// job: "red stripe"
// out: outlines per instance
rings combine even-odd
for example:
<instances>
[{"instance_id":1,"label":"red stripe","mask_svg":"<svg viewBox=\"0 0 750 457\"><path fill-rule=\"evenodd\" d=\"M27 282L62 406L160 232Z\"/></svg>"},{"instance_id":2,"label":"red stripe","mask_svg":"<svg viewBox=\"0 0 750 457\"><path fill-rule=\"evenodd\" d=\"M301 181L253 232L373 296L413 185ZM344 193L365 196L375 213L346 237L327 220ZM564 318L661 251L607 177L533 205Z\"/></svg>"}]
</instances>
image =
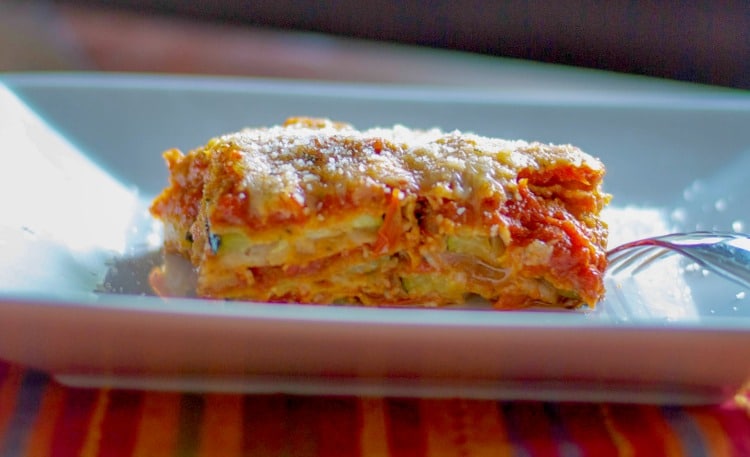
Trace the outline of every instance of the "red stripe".
<instances>
[{"instance_id":1,"label":"red stripe","mask_svg":"<svg viewBox=\"0 0 750 457\"><path fill-rule=\"evenodd\" d=\"M175 450L175 454L179 456L193 456L198 448L200 437L200 427L203 419L204 403L204 397L197 393L182 393L180 400L180 406L178 418L178 432L176 437Z\"/></svg>"},{"instance_id":2,"label":"red stripe","mask_svg":"<svg viewBox=\"0 0 750 457\"><path fill-rule=\"evenodd\" d=\"M134 449L138 426L141 416L142 396L141 392L117 391L110 391L107 411L101 426L100 456L113 457L130 456Z\"/></svg>"},{"instance_id":3,"label":"red stripe","mask_svg":"<svg viewBox=\"0 0 750 457\"><path fill-rule=\"evenodd\" d=\"M316 409L317 404L314 397L302 397L290 396L285 399L286 422L285 439L285 455L294 456L317 456L319 437L317 431L317 423L322 419L319 415Z\"/></svg>"},{"instance_id":4,"label":"red stripe","mask_svg":"<svg viewBox=\"0 0 750 457\"><path fill-rule=\"evenodd\" d=\"M536 402L506 402L499 405L504 416L509 435L514 445L521 446L534 456L543 456L558 455L558 444L553 437L549 419L542 403Z\"/></svg>"},{"instance_id":5,"label":"red stripe","mask_svg":"<svg viewBox=\"0 0 750 457\"><path fill-rule=\"evenodd\" d=\"M623 437L633 449L635 455L667 455L667 451L665 439L658 431L660 429L649 422L649 418L654 416L644 411L643 408L657 408L653 406L623 405L616 405L610 407L611 418L616 429Z\"/></svg>"},{"instance_id":6,"label":"red stripe","mask_svg":"<svg viewBox=\"0 0 750 457\"><path fill-rule=\"evenodd\" d=\"M420 413L419 400L411 399L387 399L385 402L385 411L386 431L388 442L388 446L391 457L417 457L426 455L426 442L422 427Z\"/></svg>"},{"instance_id":7,"label":"red stripe","mask_svg":"<svg viewBox=\"0 0 750 457\"><path fill-rule=\"evenodd\" d=\"M267 396L245 396L243 408L243 421L244 425L243 442L243 455L250 457L254 456L271 457L281 455L284 446L285 434L285 397L280 395L269 395Z\"/></svg>"},{"instance_id":8,"label":"red stripe","mask_svg":"<svg viewBox=\"0 0 750 457\"><path fill-rule=\"evenodd\" d=\"M0 453L2 455L9 430L6 429L12 421L13 417L16 413L16 409L18 401L18 395L23 377L24 369L17 365L0 365L4 369L0 374Z\"/></svg>"},{"instance_id":9,"label":"red stripe","mask_svg":"<svg viewBox=\"0 0 750 457\"><path fill-rule=\"evenodd\" d=\"M62 413L55 426L50 449L50 457L59 456L67 457L79 454L88 430L89 423L97 397L98 391L93 390L67 388L65 402Z\"/></svg>"},{"instance_id":10,"label":"red stripe","mask_svg":"<svg viewBox=\"0 0 750 457\"><path fill-rule=\"evenodd\" d=\"M352 398L322 398L317 401L316 408L321 416L318 420L318 428L319 442L318 455L322 457L351 457L359 454L359 434L361 426L356 400Z\"/></svg>"},{"instance_id":11,"label":"red stripe","mask_svg":"<svg viewBox=\"0 0 750 457\"><path fill-rule=\"evenodd\" d=\"M561 421L571 439L578 446L581 456L596 456L617 455L617 448L604 424L604 419L601 414L601 410L598 405L584 404L559 404L558 409Z\"/></svg>"},{"instance_id":12,"label":"red stripe","mask_svg":"<svg viewBox=\"0 0 750 457\"><path fill-rule=\"evenodd\" d=\"M2 360L0 360L0 385L2 384L10 371L10 364Z\"/></svg>"}]
</instances>

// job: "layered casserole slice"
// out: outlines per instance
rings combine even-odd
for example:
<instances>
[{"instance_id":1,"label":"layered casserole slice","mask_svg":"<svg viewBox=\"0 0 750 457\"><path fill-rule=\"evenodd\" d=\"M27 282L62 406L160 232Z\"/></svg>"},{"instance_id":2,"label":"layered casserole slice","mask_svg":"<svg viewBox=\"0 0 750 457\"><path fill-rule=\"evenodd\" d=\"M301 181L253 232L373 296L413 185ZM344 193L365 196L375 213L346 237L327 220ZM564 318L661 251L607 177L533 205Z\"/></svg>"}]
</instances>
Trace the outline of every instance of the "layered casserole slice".
<instances>
[{"instance_id":1,"label":"layered casserole slice","mask_svg":"<svg viewBox=\"0 0 750 457\"><path fill-rule=\"evenodd\" d=\"M585 304L592 306L602 297L607 229L599 214L609 197L600 189L605 169L600 161L574 147L501 140L456 131L414 130L401 126L360 131L347 124L313 118L289 118L282 126L252 128L219 137L185 155L175 149L164 153L170 173L169 186L153 201L151 212L164 223L165 250L187 256L196 268L198 296L258 301L334 304L437 306L462 303L473 297L481 297L500 309L532 306L575 307Z\"/></svg>"}]
</instances>

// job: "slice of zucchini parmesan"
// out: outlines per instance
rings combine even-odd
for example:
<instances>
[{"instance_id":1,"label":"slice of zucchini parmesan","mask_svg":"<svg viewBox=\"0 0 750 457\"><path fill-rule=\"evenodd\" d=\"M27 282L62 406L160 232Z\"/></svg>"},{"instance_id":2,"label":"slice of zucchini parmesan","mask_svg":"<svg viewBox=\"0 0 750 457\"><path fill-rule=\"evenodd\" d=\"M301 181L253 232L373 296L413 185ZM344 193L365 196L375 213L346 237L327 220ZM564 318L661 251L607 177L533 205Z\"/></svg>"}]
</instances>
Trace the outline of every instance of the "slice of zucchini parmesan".
<instances>
[{"instance_id":1,"label":"slice of zucchini parmesan","mask_svg":"<svg viewBox=\"0 0 750 457\"><path fill-rule=\"evenodd\" d=\"M169 185L154 201L150 211L165 224L165 249L188 257L196 267L198 296L271 302L340 303L371 305L439 306L462 303L472 297L481 297L500 309L533 306L574 307L594 304L602 297L607 227L599 215L609 198L601 189L605 168L599 160L572 146L510 141L454 131L416 130L401 126L360 131L347 124L314 118L290 118L281 126L248 129L218 137L186 154L173 150L164 153L170 173Z\"/></svg>"}]
</instances>

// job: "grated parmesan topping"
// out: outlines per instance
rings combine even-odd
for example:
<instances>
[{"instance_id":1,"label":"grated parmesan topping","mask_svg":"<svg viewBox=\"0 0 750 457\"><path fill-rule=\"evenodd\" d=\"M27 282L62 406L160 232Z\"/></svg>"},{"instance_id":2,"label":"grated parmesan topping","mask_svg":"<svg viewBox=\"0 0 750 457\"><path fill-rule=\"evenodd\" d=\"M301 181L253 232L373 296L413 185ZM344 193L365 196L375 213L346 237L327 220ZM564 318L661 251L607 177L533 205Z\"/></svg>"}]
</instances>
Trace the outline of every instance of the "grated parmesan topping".
<instances>
[{"instance_id":1,"label":"grated parmesan topping","mask_svg":"<svg viewBox=\"0 0 750 457\"><path fill-rule=\"evenodd\" d=\"M279 204L294 203L310 210L320 209L322 200L332 197L354 196L355 204L382 197L395 188L406 194L423 193L454 200L479 199L513 190L518 172L523 169L536 170L568 164L574 167L587 167L595 171L604 170L599 160L570 145L554 145L490 138L458 131L444 132L438 129L415 130L399 125L389 128L374 128L360 132L349 125L318 119L295 118L280 126L247 129L220 137L209 144L212 149L238 152L240 159L230 159L242 178L239 188L251 198L251 211L263 215L275 210ZM229 148L216 148L220 144Z\"/></svg>"}]
</instances>

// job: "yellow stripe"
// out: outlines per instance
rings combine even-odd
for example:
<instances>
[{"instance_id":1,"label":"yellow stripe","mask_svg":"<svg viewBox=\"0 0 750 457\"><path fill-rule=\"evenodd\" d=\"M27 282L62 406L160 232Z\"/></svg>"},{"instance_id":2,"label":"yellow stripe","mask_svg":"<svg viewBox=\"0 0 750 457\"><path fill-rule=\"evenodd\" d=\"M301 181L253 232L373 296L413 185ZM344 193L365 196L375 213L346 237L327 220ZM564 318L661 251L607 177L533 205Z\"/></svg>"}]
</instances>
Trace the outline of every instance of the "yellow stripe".
<instances>
[{"instance_id":1,"label":"yellow stripe","mask_svg":"<svg viewBox=\"0 0 750 457\"><path fill-rule=\"evenodd\" d=\"M600 406L605 427L617 449L619 457L629 457L634 456L634 449L623 433L617 427L612 417L612 414L608 405L602 405Z\"/></svg>"},{"instance_id":2,"label":"yellow stripe","mask_svg":"<svg viewBox=\"0 0 750 457\"><path fill-rule=\"evenodd\" d=\"M509 442L505 425L495 401L439 400L422 400L420 408L426 433L427 445L427 455L433 456L469 455L482 457L499 456L509 456L513 454L513 449Z\"/></svg>"},{"instance_id":3,"label":"yellow stripe","mask_svg":"<svg viewBox=\"0 0 750 457\"><path fill-rule=\"evenodd\" d=\"M243 423L242 419L243 409L243 401L241 395L209 394L204 396L203 422L201 426L201 434L199 456L219 456L226 457L237 456L242 453L242 445Z\"/></svg>"},{"instance_id":4,"label":"yellow stripe","mask_svg":"<svg viewBox=\"0 0 750 457\"><path fill-rule=\"evenodd\" d=\"M382 398L362 398L358 399L361 421L360 447L362 457L387 457L389 454L385 418L385 406Z\"/></svg>"},{"instance_id":5,"label":"yellow stripe","mask_svg":"<svg viewBox=\"0 0 750 457\"><path fill-rule=\"evenodd\" d=\"M714 457L729 456L733 455L732 446L727 440L725 431L717 419L710 414L702 411L700 408L686 410L686 413L693 417L701 432L708 449L708 455Z\"/></svg>"},{"instance_id":6,"label":"yellow stripe","mask_svg":"<svg viewBox=\"0 0 750 457\"><path fill-rule=\"evenodd\" d=\"M17 365L11 364L6 375L5 381L0 386L0 446L4 440L6 430L16 409L18 394L24 373L24 370Z\"/></svg>"},{"instance_id":7,"label":"yellow stripe","mask_svg":"<svg viewBox=\"0 0 750 457\"><path fill-rule=\"evenodd\" d=\"M98 391L97 397L93 412L89 424L87 433L81 450L80 457L96 457L98 453L101 441L102 425L109 403L109 389L104 388Z\"/></svg>"},{"instance_id":8,"label":"yellow stripe","mask_svg":"<svg viewBox=\"0 0 750 457\"><path fill-rule=\"evenodd\" d=\"M750 416L750 381L748 381L739 391L735 396L734 399L738 407L745 411L749 418Z\"/></svg>"},{"instance_id":9,"label":"yellow stripe","mask_svg":"<svg viewBox=\"0 0 750 457\"><path fill-rule=\"evenodd\" d=\"M55 382L48 382L42 399L37 417L29 435L28 444L25 454L26 457L43 457L49 455L53 437L58 419L62 413L65 402L66 394L66 389Z\"/></svg>"},{"instance_id":10,"label":"yellow stripe","mask_svg":"<svg viewBox=\"0 0 750 457\"><path fill-rule=\"evenodd\" d=\"M132 457L152 457L171 455L174 451L176 445L180 407L180 393L146 392L144 394L142 414L139 423Z\"/></svg>"},{"instance_id":11,"label":"yellow stripe","mask_svg":"<svg viewBox=\"0 0 750 457\"><path fill-rule=\"evenodd\" d=\"M735 398L735 402L740 409L744 410L746 414L750 417L750 394L744 393L740 393L742 394L737 394Z\"/></svg>"}]
</instances>

